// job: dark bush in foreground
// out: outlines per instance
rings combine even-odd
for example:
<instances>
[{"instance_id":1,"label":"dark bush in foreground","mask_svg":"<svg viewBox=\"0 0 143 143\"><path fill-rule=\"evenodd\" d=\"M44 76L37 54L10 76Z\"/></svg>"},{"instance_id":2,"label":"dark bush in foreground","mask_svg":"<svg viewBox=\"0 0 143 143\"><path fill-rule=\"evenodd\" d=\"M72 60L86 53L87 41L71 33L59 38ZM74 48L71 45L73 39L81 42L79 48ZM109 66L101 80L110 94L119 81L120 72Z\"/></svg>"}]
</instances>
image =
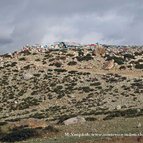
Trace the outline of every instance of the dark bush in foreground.
<instances>
[{"instance_id":1,"label":"dark bush in foreground","mask_svg":"<svg viewBox=\"0 0 143 143\"><path fill-rule=\"evenodd\" d=\"M22 126L14 128L7 133L1 132L0 133L0 142L13 142L24 141L31 138L43 137L43 135L47 135L48 132L48 134L51 133L55 133L59 132L59 129L58 129L51 125L48 126L44 128L40 127L34 128L27 128L29 127L25 126L26 127Z\"/></svg>"},{"instance_id":2,"label":"dark bush in foreground","mask_svg":"<svg viewBox=\"0 0 143 143\"><path fill-rule=\"evenodd\" d=\"M59 130L51 125L48 126L43 129L50 132L59 132Z\"/></svg>"},{"instance_id":3,"label":"dark bush in foreground","mask_svg":"<svg viewBox=\"0 0 143 143\"><path fill-rule=\"evenodd\" d=\"M29 128L25 129L17 130L3 136L0 140L0 141L5 142L13 142L25 140L33 137L37 137L38 133L35 129L27 129Z\"/></svg>"}]
</instances>

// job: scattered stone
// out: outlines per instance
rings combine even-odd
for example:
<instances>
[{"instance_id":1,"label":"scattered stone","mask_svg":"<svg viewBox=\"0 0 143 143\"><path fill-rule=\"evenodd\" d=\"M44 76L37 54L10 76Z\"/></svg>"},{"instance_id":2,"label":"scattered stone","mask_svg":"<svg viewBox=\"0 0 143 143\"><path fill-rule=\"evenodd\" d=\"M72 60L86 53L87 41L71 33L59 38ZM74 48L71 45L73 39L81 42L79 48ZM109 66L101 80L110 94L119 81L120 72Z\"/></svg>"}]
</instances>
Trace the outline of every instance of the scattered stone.
<instances>
[{"instance_id":1,"label":"scattered stone","mask_svg":"<svg viewBox=\"0 0 143 143\"><path fill-rule=\"evenodd\" d=\"M24 75L23 73L23 78L24 80L28 80L32 78L34 76L30 73L25 73Z\"/></svg>"},{"instance_id":2,"label":"scattered stone","mask_svg":"<svg viewBox=\"0 0 143 143\"><path fill-rule=\"evenodd\" d=\"M121 109L121 105L117 105L116 109L119 110Z\"/></svg>"},{"instance_id":3,"label":"scattered stone","mask_svg":"<svg viewBox=\"0 0 143 143\"><path fill-rule=\"evenodd\" d=\"M0 64L1 69L2 68L4 67L4 63L2 61Z\"/></svg>"},{"instance_id":4,"label":"scattered stone","mask_svg":"<svg viewBox=\"0 0 143 143\"><path fill-rule=\"evenodd\" d=\"M103 65L103 69L108 70L112 69L114 66L114 60L113 59L109 61L108 61Z\"/></svg>"},{"instance_id":5,"label":"scattered stone","mask_svg":"<svg viewBox=\"0 0 143 143\"><path fill-rule=\"evenodd\" d=\"M140 128L142 126L140 122L139 122L137 126L137 128Z\"/></svg>"},{"instance_id":6,"label":"scattered stone","mask_svg":"<svg viewBox=\"0 0 143 143\"><path fill-rule=\"evenodd\" d=\"M140 111L141 113L141 109L137 109L138 114Z\"/></svg>"},{"instance_id":7,"label":"scattered stone","mask_svg":"<svg viewBox=\"0 0 143 143\"><path fill-rule=\"evenodd\" d=\"M94 50L93 55L100 55L101 57L105 56L106 51L104 47L101 45L97 44L95 51Z\"/></svg>"},{"instance_id":8,"label":"scattered stone","mask_svg":"<svg viewBox=\"0 0 143 143\"><path fill-rule=\"evenodd\" d=\"M3 57L0 57L0 62L3 61Z\"/></svg>"}]
</instances>

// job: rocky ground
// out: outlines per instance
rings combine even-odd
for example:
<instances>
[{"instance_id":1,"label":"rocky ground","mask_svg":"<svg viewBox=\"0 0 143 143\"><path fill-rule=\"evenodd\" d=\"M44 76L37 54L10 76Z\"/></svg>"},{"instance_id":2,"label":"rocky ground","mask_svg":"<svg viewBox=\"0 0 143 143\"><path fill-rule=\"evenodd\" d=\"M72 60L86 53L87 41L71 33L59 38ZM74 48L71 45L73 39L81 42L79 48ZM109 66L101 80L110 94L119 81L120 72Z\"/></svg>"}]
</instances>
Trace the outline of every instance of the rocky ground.
<instances>
[{"instance_id":1,"label":"rocky ground","mask_svg":"<svg viewBox=\"0 0 143 143\"><path fill-rule=\"evenodd\" d=\"M11 133L16 128L22 127L22 129L26 130L28 125L29 129L41 128L46 130L46 135L50 128L55 134L61 135L69 130L71 131L70 127L77 125L74 127L75 131L85 132L77 129L82 128L81 129L85 128L86 132L91 132L91 128L97 128L98 121L102 124L117 124L119 119L124 119L120 121L122 127L123 120L133 119L132 123L121 131L117 125L117 129L118 133L134 132L132 133L142 130L143 120L143 48L133 47L121 50L117 48L113 48L102 46L103 47L87 48L83 50L77 49L50 49L44 52L22 52L15 57L1 56L0 67L0 122L2 135L0 136L0 140L4 141L5 137ZM76 123L72 123L72 119L77 117L81 117L78 119L84 119L84 122L77 120ZM98 131L105 131L106 133L108 127L104 127L98 126ZM64 125L64 121L71 118L69 125ZM111 133L117 131L114 129L110 129ZM58 129L54 128L56 125ZM1 128L7 128L4 130ZM45 135L45 130L43 134Z\"/></svg>"}]
</instances>

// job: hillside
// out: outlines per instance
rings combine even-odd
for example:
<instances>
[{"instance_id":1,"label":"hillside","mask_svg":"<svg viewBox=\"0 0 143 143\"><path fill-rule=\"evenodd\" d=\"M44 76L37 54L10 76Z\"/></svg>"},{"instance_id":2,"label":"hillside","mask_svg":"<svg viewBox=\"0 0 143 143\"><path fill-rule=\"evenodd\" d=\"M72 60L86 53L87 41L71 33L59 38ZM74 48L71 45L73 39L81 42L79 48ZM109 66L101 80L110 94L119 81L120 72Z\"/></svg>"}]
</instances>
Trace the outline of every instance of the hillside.
<instances>
[{"instance_id":1,"label":"hillside","mask_svg":"<svg viewBox=\"0 0 143 143\"><path fill-rule=\"evenodd\" d=\"M120 48L103 45L90 46L82 47L78 48L74 47L68 48L64 47L47 49L41 48L24 48L23 50L14 52L14 53L2 55L0 57L0 124L3 126L10 125L16 127L21 127L21 124L31 125L24 123L31 118L32 122L35 118L36 126L41 127L38 122L42 121L47 125L51 125L56 127L61 130L60 136L64 131L85 132L92 132L90 126L97 128L96 125L98 126L99 133L105 132L108 133L108 129L97 125L100 124L104 124L108 126L108 121L110 125L115 124L116 121L121 120L119 124L124 125L123 118L132 123L128 127L119 129L119 126L116 127L118 133L123 132L132 132L134 133L139 132L143 129L142 127L135 129L134 128L139 125L143 125L143 51L143 47L120 47ZM85 122L74 124L70 126L63 125L65 120L75 117L80 117L84 118ZM116 132L116 130L111 128L110 133ZM135 118L138 119L136 123L132 124ZM0 138L3 142L4 135ZM78 128L82 128L85 130L82 131Z\"/></svg>"}]
</instances>

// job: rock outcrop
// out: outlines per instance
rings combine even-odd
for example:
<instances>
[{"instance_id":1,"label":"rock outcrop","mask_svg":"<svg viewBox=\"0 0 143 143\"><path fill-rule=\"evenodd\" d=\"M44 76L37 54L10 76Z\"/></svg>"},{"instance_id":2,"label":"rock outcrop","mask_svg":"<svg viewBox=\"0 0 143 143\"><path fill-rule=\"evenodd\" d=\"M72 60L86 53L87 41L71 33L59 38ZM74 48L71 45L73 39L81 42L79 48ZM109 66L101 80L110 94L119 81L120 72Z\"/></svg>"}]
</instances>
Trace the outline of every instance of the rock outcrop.
<instances>
[{"instance_id":1,"label":"rock outcrop","mask_svg":"<svg viewBox=\"0 0 143 143\"><path fill-rule=\"evenodd\" d=\"M108 70L112 69L114 66L114 60L113 59L106 62L105 63L103 66L103 69Z\"/></svg>"},{"instance_id":2,"label":"rock outcrop","mask_svg":"<svg viewBox=\"0 0 143 143\"><path fill-rule=\"evenodd\" d=\"M63 123L66 125L74 124L79 123L84 123L86 121L84 117L78 116L76 117L70 118L64 121Z\"/></svg>"}]
</instances>

